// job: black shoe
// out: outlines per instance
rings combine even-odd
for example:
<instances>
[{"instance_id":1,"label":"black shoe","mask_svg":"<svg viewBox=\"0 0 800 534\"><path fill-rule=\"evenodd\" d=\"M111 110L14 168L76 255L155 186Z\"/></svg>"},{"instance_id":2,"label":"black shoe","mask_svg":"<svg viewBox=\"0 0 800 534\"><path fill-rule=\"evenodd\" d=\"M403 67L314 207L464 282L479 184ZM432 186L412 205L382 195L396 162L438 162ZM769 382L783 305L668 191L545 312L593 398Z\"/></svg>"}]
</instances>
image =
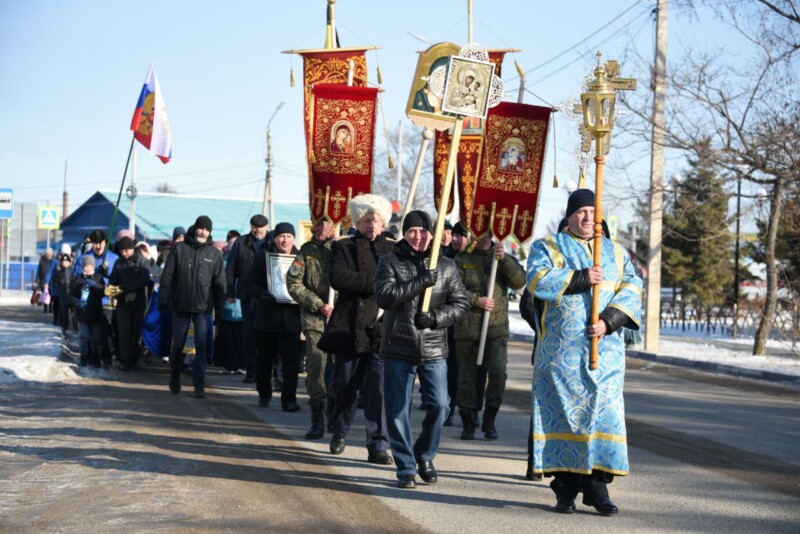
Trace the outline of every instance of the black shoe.
<instances>
[{"instance_id":1,"label":"black shoe","mask_svg":"<svg viewBox=\"0 0 800 534\"><path fill-rule=\"evenodd\" d=\"M559 513L569 514L574 513L576 509L574 499L567 497L559 498L555 507L555 511Z\"/></svg>"},{"instance_id":2,"label":"black shoe","mask_svg":"<svg viewBox=\"0 0 800 534\"><path fill-rule=\"evenodd\" d=\"M300 405L295 402L284 404L282 406L282 410L286 412L297 412L301 410L301 409Z\"/></svg>"},{"instance_id":3,"label":"black shoe","mask_svg":"<svg viewBox=\"0 0 800 534\"><path fill-rule=\"evenodd\" d=\"M438 480L438 476L432 461L418 461L418 472L421 478L425 483L430 484L435 484Z\"/></svg>"},{"instance_id":4,"label":"black shoe","mask_svg":"<svg viewBox=\"0 0 800 534\"><path fill-rule=\"evenodd\" d=\"M324 409L325 411L324 403L314 402L311 405L311 425L305 435L305 439L310 439L312 440L324 438Z\"/></svg>"},{"instance_id":5,"label":"black shoe","mask_svg":"<svg viewBox=\"0 0 800 534\"><path fill-rule=\"evenodd\" d=\"M331 454L335 455L339 455L343 453L346 447L344 438L333 437L330 443L330 450Z\"/></svg>"},{"instance_id":6,"label":"black shoe","mask_svg":"<svg viewBox=\"0 0 800 534\"><path fill-rule=\"evenodd\" d=\"M169 387L170 391L174 394L178 394L181 392L181 388L180 377L178 376L179 377L174 377L170 379Z\"/></svg>"},{"instance_id":7,"label":"black shoe","mask_svg":"<svg viewBox=\"0 0 800 534\"><path fill-rule=\"evenodd\" d=\"M610 516L618 513L619 511L618 507L607 497L603 499L593 499L584 495L583 500L583 505L594 507L599 514L606 516Z\"/></svg>"},{"instance_id":8,"label":"black shoe","mask_svg":"<svg viewBox=\"0 0 800 534\"><path fill-rule=\"evenodd\" d=\"M402 475L398 477L397 487L403 489L416 489L415 475Z\"/></svg>"},{"instance_id":9,"label":"black shoe","mask_svg":"<svg viewBox=\"0 0 800 534\"><path fill-rule=\"evenodd\" d=\"M472 410L465 409L461 409L460 414L462 421L463 429L459 439L466 440L474 440L475 426Z\"/></svg>"},{"instance_id":10,"label":"black shoe","mask_svg":"<svg viewBox=\"0 0 800 534\"><path fill-rule=\"evenodd\" d=\"M497 440L499 436L496 430L495 423L495 419L499 408L492 406L487 406L484 411L481 429L484 433L485 438L489 440Z\"/></svg>"},{"instance_id":11,"label":"black shoe","mask_svg":"<svg viewBox=\"0 0 800 534\"><path fill-rule=\"evenodd\" d=\"M271 399L269 398L259 398L258 406L264 408L265 408L269 407Z\"/></svg>"},{"instance_id":12,"label":"black shoe","mask_svg":"<svg viewBox=\"0 0 800 534\"><path fill-rule=\"evenodd\" d=\"M255 377L253 374L248 372L245 376L243 380L243 383L249 384L250 383L255 383Z\"/></svg>"},{"instance_id":13,"label":"black shoe","mask_svg":"<svg viewBox=\"0 0 800 534\"><path fill-rule=\"evenodd\" d=\"M368 462L381 465L393 465L393 458L385 451L381 450L377 450L375 451L370 451L368 455Z\"/></svg>"},{"instance_id":14,"label":"black shoe","mask_svg":"<svg viewBox=\"0 0 800 534\"><path fill-rule=\"evenodd\" d=\"M204 388L200 387L196 387L194 390L194 398L199 399L205 399L206 397L204 390Z\"/></svg>"},{"instance_id":15,"label":"black shoe","mask_svg":"<svg viewBox=\"0 0 800 534\"><path fill-rule=\"evenodd\" d=\"M533 470L532 466L529 465L526 471L526 472L525 476L527 480L534 481L541 481L543 477L542 473L535 473Z\"/></svg>"}]
</instances>

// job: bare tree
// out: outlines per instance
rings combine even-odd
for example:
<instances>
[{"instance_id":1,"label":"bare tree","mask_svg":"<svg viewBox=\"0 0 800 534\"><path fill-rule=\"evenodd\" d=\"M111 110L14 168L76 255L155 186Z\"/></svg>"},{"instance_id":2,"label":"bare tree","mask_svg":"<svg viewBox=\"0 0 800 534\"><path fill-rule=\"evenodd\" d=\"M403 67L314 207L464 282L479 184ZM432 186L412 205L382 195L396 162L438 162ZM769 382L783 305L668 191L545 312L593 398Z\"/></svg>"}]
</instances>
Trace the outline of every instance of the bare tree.
<instances>
[{"instance_id":1,"label":"bare tree","mask_svg":"<svg viewBox=\"0 0 800 534\"><path fill-rule=\"evenodd\" d=\"M394 167L390 169L388 165L388 155L385 143L376 150L373 180L373 192L392 200L399 200L402 209L405 205L422 142L421 129L404 125L402 155L400 159L401 173L400 199L397 198L397 170L398 161L397 144L399 129L395 128L389 131L389 137L390 151L393 159ZM433 199L433 141L431 141L426 152L412 208L424 210L433 216L436 211ZM379 134L378 142L384 141Z\"/></svg>"},{"instance_id":2,"label":"bare tree","mask_svg":"<svg viewBox=\"0 0 800 534\"><path fill-rule=\"evenodd\" d=\"M665 130L665 146L691 157L699 157L710 140L711 153L718 166L726 171L732 181L739 176L768 190L770 207L764 246L766 269L767 294L753 349L753 354L764 354L768 335L772 329L776 313L778 280L775 254L778 228L788 183L798 178L798 156L800 152L800 92L797 75L800 23L795 0L758 0L749 4L734 0L688 0L682 3L691 7L701 4L711 6L718 17L737 31L749 46L746 56L733 57L723 49L707 52L686 49L678 58L673 57L668 66L667 123ZM652 127L649 114L653 96L646 91L640 91L633 95L622 95L623 105L639 120L629 120L620 126L635 138L649 140ZM646 69L647 61L641 58L640 67Z\"/></svg>"}]
</instances>

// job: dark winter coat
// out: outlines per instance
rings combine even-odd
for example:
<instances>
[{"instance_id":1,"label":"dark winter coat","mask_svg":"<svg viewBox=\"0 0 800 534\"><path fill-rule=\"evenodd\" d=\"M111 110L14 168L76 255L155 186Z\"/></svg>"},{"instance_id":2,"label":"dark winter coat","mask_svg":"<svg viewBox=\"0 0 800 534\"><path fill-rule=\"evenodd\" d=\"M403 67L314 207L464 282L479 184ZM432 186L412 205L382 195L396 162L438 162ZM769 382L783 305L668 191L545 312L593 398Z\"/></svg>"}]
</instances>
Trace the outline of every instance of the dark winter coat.
<instances>
[{"instance_id":1,"label":"dark winter coat","mask_svg":"<svg viewBox=\"0 0 800 534\"><path fill-rule=\"evenodd\" d=\"M263 244L254 257L249 275L245 280L245 286L242 293L244 297L255 300L257 304L256 329L263 332L282 333L300 333L301 329L300 310L298 305L293 303L278 303L270 291L267 282L267 253L279 253L273 242ZM291 254L297 254L297 249L293 246Z\"/></svg>"},{"instance_id":2,"label":"dark winter coat","mask_svg":"<svg viewBox=\"0 0 800 534\"><path fill-rule=\"evenodd\" d=\"M64 296L68 304L71 305L70 300L70 284L72 276L71 272L72 270L71 266L65 269L59 264L53 271L51 276L49 285L51 294L54 295Z\"/></svg>"},{"instance_id":3,"label":"dark winter coat","mask_svg":"<svg viewBox=\"0 0 800 534\"><path fill-rule=\"evenodd\" d=\"M256 253L255 246L255 240L250 232L248 234L239 238L235 241L228 254L227 263L225 268L227 284L227 298L238 298L243 300L247 300L247 296L243 291L245 283L250 273ZM268 246L271 240L268 237L263 244Z\"/></svg>"},{"instance_id":4,"label":"dark winter coat","mask_svg":"<svg viewBox=\"0 0 800 534\"><path fill-rule=\"evenodd\" d=\"M374 276L379 258L391 252L394 240L381 235L371 242L363 234L357 233L351 237L344 237L332 244L331 257L330 284L339 293L333 312L317 347L330 353L354 355L378 351L380 344L380 328L377 320L378 306L375 300L374 289Z\"/></svg>"},{"instance_id":5,"label":"dark winter coat","mask_svg":"<svg viewBox=\"0 0 800 534\"><path fill-rule=\"evenodd\" d=\"M184 241L177 243L169 255L161 275L158 300L160 309L169 308L172 312L187 313L210 313L215 309L218 317L222 316L225 298L225 278L223 257L220 251L213 246L213 240L210 235L205 243L196 242L193 225L187 232Z\"/></svg>"},{"instance_id":6,"label":"dark winter coat","mask_svg":"<svg viewBox=\"0 0 800 534\"><path fill-rule=\"evenodd\" d=\"M90 277L85 277L83 274L75 275L70 282L69 287L70 302L74 306L76 319L79 322L92 323L102 321L103 318L104 279L101 272L96 272ZM94 281L94 286L89 288L89 294L85 307L80 304L82 291L88 280Z\"/></svg>"},{"instance_id":7,"label":"dark winter coat","mask_svg":"<svg viewBox=\"0 0 800 534\"><path fill-rule=\"evenodd\" d=\"M447 328L466 314L469 308L469 299L454 260L441 256L437 265L437 280L432 289L430 310L436 321L436 328L419 330L414 324L414 316L418 309L425 290L417 276L427 269L430 259L430 249L422 254L417 253L403 240L394 246L393 252L380 259L375 276L375 291L377 303L384 311L380 352L385 357L392 357L422 363L447 358L448 352Z\"/></svg>"},{"instance_id":8,"label":"dark winter coat","mask_svg":"<svg viewBox=\"0 0 800 534\"><path fill-rule=\"evenodd\" d=\"M150 284L150 262L138 254L134 254L131 258L126 260L121 255L116 262L109 278L109 284L120 286L123 292L117 296L117 307L132 310L144 310L147 303L146 289Z\"/></svg>"}]
</instances>

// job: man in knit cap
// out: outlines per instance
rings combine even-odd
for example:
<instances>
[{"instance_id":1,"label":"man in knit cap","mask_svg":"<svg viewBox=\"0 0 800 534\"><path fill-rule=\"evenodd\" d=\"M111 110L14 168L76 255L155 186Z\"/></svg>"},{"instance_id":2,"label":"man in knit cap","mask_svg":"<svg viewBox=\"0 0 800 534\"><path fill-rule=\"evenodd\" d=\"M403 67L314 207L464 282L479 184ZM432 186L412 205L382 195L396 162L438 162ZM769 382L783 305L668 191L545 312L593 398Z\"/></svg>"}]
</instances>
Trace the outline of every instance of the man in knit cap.
<instances>
[{"instance_id":1,"label":"man in knit cap","mask_svg":"<svg viewBox=\"0 0 800 534\"><path fill-rule=\"evenodd\" d=\"M529 293L541 304L542 338L537 341L534 360L533 411L532 415L533 451L530 461L533 478L540 474L555 477L550 484L558 499L554 510L561 513L574 513L577 494L583 492L583 504L594 508L602 515L614 515L619 511L609 497L607 486L616 476L628 475L628 465L623 396L625 361L624 343L620 331L622 327L638 330L641 317L641 280L635 274L628 252L608 238L601 238L601 266L594 266L592 253L594 228L594 192L580 188L569 196L566 213L568 224L566 230L534 242L528 259L527 280ZM599 288L599 322L591 323L592 288ZM599 357L597 369L590 369L590 338L598 338Z\"/></svg>"},{"instance_id":2,"label":"man in knit cap","mask_svg":"<svg viewBox=\"0 0 800 534\"><path fill-rule=\"evenodd\" d=\"M331 249L330 285L338 294L338 299L318 346L323 351L334 354L333 386L335 399L333 436L329 446L332 454L341 454L345 448L345 440L355 415L358 390L363 384L368 456L368 462L387 465L394 462L388 453L389 441L384 409L383 380L384 362L378 351L380 344L379 311L374 292L374 276L379 258L390 252L395 241L381 234L391 215L391 204L384 198L370 193L353 197L349 204L349 212L356 231L352 237L345 237L333 243Z\"/></svg>"},{"instance_id":3,"label":"man in knit cap","mask_svg":"<svg viewBox=\"0 0 800 534\"><path fill-rule=\"evenodd\" d=\"M214 247L211 235L212 220L203 214L188 230L184 240L177 243L168 257L162 273L158 299L159 310L163 313L172 312L172 322L173 336L170 363L171 374L169 388L172 393L179 394L181 390L180 378L183 359L183 352L190 323L193 324L196 355L193 366L194 397L205 398L205 372L208 353L208 332L212 311L221 319L223 311L225 296L225 277L222 253Z\"/></svg>"}]
</instances>

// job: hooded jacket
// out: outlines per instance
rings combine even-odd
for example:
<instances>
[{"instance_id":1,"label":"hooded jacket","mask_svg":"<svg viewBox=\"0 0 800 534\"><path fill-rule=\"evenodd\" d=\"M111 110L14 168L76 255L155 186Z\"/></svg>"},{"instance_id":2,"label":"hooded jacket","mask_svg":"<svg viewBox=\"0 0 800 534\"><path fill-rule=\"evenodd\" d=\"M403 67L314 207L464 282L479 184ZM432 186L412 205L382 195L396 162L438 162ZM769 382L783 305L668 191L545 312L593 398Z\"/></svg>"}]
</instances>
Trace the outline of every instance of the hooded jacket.
<instances>
[{"instance_id":1,"label":"hooded jacket","mask_svg":"<svg viewBox=\"0 0 800 534\"><path fill-rule=\"evenodd\" d=\"M422 253L416 253L404 239L395 245L392 252L380 259L375 276L375 292L377 304L384 310L380 351L384 357L391 357L422 363L448 358L447 328L466 314L469 308L468 296L454 261L441 255L437 267L437 282L432 288L430 310L436 321L435 329L418 329L414 324L414 316L418 309L425 290L417 276L427 270L430 259L430 248Z\"/></svg>"},{"instance_id":2,"label":"hooded jacket","mask_svg":"<svg viewBox=\"0 0 800 534\"><path fill-rule=\"evenodd\" d=\"M159 308L169 307L170 311L182 313L209 313L215 309L218 317L222 317L225 298L225 274L222 253L213 246L213 240L210 234L205 244L196 241L193 225L187 232L184 241L177 243L168 257L161 275L158 299Z\"/></svg>"}]
</instances>

